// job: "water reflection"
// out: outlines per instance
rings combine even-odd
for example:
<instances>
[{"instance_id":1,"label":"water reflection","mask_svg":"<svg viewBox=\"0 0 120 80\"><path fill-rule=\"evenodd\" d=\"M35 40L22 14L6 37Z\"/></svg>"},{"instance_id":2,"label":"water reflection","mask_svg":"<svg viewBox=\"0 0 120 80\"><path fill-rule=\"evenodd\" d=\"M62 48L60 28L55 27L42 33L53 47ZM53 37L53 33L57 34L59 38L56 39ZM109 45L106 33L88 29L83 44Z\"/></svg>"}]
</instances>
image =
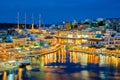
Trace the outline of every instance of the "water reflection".
<instances>
[{"instance_id":1,"label":"water reflection","mask_svg":"<svg viewBox=\"0 0 120 80\"><path fill-rule=\"evenodd\" d=\"M16 71L12 70L14 71L3 72L2 76L0 80L51 80L49 79L54 80L120 80L120 58L106 56L102 55L86 54L78 52L69 52L67 51L63 48L62 48L56 52L45 55L37 58L34 57L30 60L32 60L32 65L33 69L30 71L29 71L25 69L20 68Z\"/></svg>"}]
</instances>

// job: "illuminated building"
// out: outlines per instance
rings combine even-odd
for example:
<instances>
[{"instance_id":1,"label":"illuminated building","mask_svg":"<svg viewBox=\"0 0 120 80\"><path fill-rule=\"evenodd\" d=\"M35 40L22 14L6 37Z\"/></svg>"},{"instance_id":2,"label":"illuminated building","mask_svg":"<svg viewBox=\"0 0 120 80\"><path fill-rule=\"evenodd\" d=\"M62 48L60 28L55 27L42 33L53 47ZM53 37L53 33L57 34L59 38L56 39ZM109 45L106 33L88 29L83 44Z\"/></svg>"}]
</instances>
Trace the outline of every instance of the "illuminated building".
<instances>
[{"instance_id":1,"label":"illuminated building","mask_svg":"<svg viewBox=\"0 0 120 80\"><path fill-rule=\"evenodd\" d=\"M99 47L103 46L103 43L104 39L89 39L88 41L88 45L91 46Z\"/></svg>"},{"instance_id":2,"label":"illuminated building","mask_svg":"<svg viewBox=\"0 0 120 80\"><path fill-rule=\"evenodd\" d=\"M66 22L65 24L65 28L66 30L70 30L72 25L71 24L70 22Z\"/></svg>"},{"instance_id":3,"label":"illuminated building","mask_svg":"<svg viewBox=\"0 0 120 80\"><path fill-rule=\"evenodd\" d=\"M5 39L7 35L7 31L0 31L0 43L6 42L5 41Z\"/></svg>"},{"instance_id":4,"label":"illuminated building","mask_svg":"<svg viewBox=\"0 0 120 80\"><path fill-rule=\"evenodd\" d=\"M27 39L29 38L17 38L19 39L14 39L14 43L13 41L15 47L18 46L27 44Z\"/></svg>"},{"instance_id":5,"label":"illuminated building","mask_svg":"<svg viewBox=\"0 0 120 80\"><path fill-rule=\"evenodd\" d=\"M6 42L13 42L13 38L9 35L7 35L6 38Z\"/></svg>"},{"instance_id":6,"label":"illuminated building","mask_svg":"<svg viewBox=\"0 0 120 80\"><path fill-rule=\"evenodd\" d=\"M117 33L115 36L115 46L116 48L120 48L120 33Z\"/></svg>"},{"instance_id":7,"label":"illuminated building","mask_svg":"<svg viewBox=\"0 0 120 80\"><path fill-rule=\"evenodd\" d=\"M85 29L86 25L84 24L79 24L78 26L78 30L80 30Z\"/></svg>"}]
</instances>

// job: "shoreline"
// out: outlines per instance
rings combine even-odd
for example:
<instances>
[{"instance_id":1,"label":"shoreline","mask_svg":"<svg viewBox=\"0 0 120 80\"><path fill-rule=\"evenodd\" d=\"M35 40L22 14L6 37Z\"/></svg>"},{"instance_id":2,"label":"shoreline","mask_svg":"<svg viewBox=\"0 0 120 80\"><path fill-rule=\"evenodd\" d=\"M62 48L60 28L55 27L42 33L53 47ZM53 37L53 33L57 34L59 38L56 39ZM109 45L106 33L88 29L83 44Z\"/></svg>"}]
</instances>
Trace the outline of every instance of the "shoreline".
<instances>
[{"instance_id":1,"label":"shoreline","mask_svg":"<svg viewBox=\"0 0 120 80\"><path fill-rule=\"evenodd\" d=\"M82 52L87 54L91 54L100 55L101 54L107 56L114 56L120 58L120 54L118 53L110 53L112 52L108 53L103 51L104 52L93 52L81 50L67 50L70 52Z\"/></svg>"}]
</instances>

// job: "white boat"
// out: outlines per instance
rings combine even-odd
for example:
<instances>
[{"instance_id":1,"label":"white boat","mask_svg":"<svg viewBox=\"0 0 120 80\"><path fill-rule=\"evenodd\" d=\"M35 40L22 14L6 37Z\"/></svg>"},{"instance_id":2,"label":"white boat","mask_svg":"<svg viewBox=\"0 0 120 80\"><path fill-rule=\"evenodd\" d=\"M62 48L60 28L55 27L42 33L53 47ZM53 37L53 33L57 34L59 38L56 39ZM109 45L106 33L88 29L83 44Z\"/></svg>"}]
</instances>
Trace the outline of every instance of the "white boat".
<instances>
[{"instance_id":1,"label":"white boat","mask_svg":"<svg viewBox=\"0 0 120 80\"><path fill-rule=\"evenodd\" d=\"M14 69L19 68L20 64L18 61L14 60L9 60L11 61L5 61L0 63L0 71L2 71Z\"/></svg>"},{"instance_id":2,"label":"white boat","mask_svg":"<svg viewBox=\"0 0 120 80\"><path fill-rule=\"evenodd\" d=\"M27 57L24 58L18 62L21 64L30 64L31 62L31 60Z\"/></svg>"}]
</instances>

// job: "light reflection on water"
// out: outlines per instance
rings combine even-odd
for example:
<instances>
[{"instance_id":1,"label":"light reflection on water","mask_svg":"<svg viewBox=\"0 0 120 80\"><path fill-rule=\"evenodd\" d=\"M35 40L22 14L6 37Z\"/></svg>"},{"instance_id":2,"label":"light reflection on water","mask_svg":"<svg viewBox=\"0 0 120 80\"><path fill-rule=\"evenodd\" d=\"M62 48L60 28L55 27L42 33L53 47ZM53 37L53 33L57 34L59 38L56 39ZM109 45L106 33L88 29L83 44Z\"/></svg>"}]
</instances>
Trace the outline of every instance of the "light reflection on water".
<instances>
[{"instance_id":1,"label":"light reflection on water","mask_svg":"<svg viewBox=\"0 0 120 80\"><path fill-rule=\"evenodd\" d=\"M90 54L86 54L78 52L68 52L62 48L62 49L56 52L49 54L43 56L38 58L32 58L33 69L30 71L25 70L27 69L19 69L18 71L14 71L4 72L4 76L3 74L0 78L0 80L120 80L120 68L119 70L120 64L120 59L112 56L112 57L107 56Z\"/></svg>"}]
</instances>

